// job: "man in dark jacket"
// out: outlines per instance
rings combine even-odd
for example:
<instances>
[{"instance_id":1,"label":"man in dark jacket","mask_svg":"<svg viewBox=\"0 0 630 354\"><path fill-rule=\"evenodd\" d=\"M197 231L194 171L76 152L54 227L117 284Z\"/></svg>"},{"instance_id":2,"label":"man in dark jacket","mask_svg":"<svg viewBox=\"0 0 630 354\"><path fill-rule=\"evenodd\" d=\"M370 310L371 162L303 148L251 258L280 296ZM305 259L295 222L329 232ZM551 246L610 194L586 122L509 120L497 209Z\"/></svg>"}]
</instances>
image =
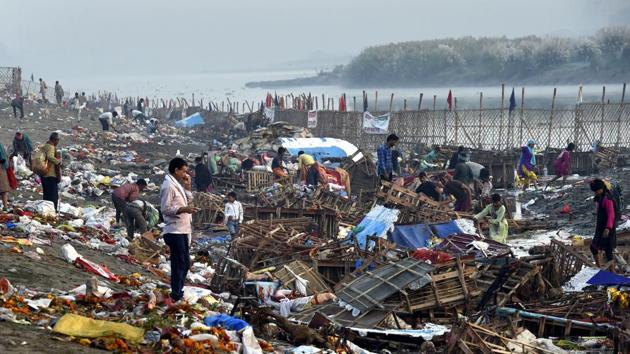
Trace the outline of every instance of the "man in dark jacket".
<instances>
[{"instance_id":1,"label":"man in dark jacket","mask_svg":"<svg viewBox=\"0 0 630 354\"><path fill-rule=\"evenodd\" d=\"M24 108L23 110L24 104L24 98L18 95L18 96L13 99L12 98L11 104L12 110L13 108L14 118L17 118L17 110L21 111L20 112L20 118L24 118Z\"/></svg>"},{"instance_id":2,"label":"man in dark jacket","mask_svg":"<svg viewBox=\"0 0 630 354\"><path fill-rule=\"evenodd\" d=\"M212 178L209 170L207 165L203 163L202 157L195 157L195 184L198 191L203 192L207 192L209 187L212 183Z\"/></svg>"}]
</instances>

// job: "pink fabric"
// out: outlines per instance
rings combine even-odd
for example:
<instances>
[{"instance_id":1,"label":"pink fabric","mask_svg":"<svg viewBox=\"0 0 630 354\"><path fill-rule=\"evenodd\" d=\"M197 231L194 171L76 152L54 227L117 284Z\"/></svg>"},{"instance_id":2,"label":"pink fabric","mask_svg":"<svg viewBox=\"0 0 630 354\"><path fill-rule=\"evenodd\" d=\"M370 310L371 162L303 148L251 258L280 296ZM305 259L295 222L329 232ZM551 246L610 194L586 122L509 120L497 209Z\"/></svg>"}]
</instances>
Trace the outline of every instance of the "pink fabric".
<instances>
[{"instance_id":1,"label":"pink fabric","mask_svg":"<svg viewBox=\"0 0 630 354\"><path fill-rule=\"evenodd\" d=\"M606 228L612 230L614 226L615 216L614 205L612 201L608 197L604 197L602 201L602 204L606 211L607 215L607 217Z\"/></svg>"},{"instance_id":2,"label":"pink fabric","mask_svg":"<svg viewBox=\"0 0 630 354\"><path fill-rule=\"evenodd\" d=\"M566 150L564 150L558 157L554 162L554 168L557 176L565 176L569 175L570 171L570 152Z\"/></svg>"},{"instance_id":3,"label":"pink fabric","mask_svg":"<svg viewBox=\"0 0 630 354\"><path fill-rule=\"evenodd\" d=\"M138 198L139 194L139 186L135 183L127 183L114 190L113 195L128 202L133 202Z\"/></svg>"}]
</instances>

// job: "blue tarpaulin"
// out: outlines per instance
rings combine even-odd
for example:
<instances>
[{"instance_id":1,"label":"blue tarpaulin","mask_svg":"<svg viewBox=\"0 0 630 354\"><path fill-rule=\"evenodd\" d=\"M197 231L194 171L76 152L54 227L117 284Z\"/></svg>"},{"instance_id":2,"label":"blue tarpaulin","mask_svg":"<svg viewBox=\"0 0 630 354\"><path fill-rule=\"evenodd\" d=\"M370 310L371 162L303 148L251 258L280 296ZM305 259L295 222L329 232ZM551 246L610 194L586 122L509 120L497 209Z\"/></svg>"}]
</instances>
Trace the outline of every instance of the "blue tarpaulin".
<instances>
[{"instance_id":1,"label":"blue tarpaulin","mask_svg":"<svg viewBox=\"0 0 630 354\"><path fill-rule=\"evenodd\" d=\"M199 112L196 113L181 120L175 122L175 125L179 127L183 127L187 128L192 127L198 125L204 124L204 120L202 116Z\"/></svg>"},{"instance_id":2,"label":"blue tarpaulin","mask_svg":"<svg viewBox=\"0 0 630 354\"><path fill-rule=\"evenodd\" d=\"M454 234L464 234L465 232L458 225L454 220L446 223L438 224L431 225L431 228L435 236L440 238L444 238Z\"/></svg>"},{"instance_id":3,"label":"blue tarpaulin","mask_svg":"<svg viewBox=\"0 0 630 354\"><path fill-rule=\"evenodd\" d=\"M390 241L396 243L398 246L414 250L418 248L429 247L429 242L432 236L432 232L429 226L425 224L419 224L415 225L396 225L390 237Z\"/></svg>"},{"instance_id":4,"label":"blue tarpaulin","mask_svg":"<svg viewBox=\"0 0 630 354\"><path fill-rule=\"evenodd\" d=\"M615 285L630 286L630 278L619 275L611 272L601 270L586 282L591 285L608 285L612 286Z\"/></svg>"},{"instance_id":5,"label":"blue tarpaulin","mask_svg":"<svg viewBox=\"0 0 630 354\"><path fill-rule=\"evenodd\" d=\"M364 218L357 226L355 230L357 230L355 237L361 249L366 249L367 236L375 236L381 238L386 238L387 231L394 228L393 226L397 219L400 211L396 209L390 209L380 205L376 205ZM373 247L373 241L369 241L372 243L369 249Z\"/></svg>"}]
</instances>

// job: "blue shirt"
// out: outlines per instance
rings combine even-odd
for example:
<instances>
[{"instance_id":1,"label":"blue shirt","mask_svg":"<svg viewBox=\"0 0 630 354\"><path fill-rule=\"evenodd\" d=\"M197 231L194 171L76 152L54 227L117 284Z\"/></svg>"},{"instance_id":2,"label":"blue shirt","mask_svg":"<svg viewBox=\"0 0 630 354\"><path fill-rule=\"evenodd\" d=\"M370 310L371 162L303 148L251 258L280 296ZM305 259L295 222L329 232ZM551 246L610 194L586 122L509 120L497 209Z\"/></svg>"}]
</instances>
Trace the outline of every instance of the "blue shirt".
<instances>
[{"instance_id":1,"label":"blue shirt","mask_svg":"<svg viewBox=\"0 0 630 354\"><path fill-rule=\"evenodd\" d=\"M377 172L379 176L381 175L388 176L392 173L393 169L393 164L392 151L388 144L381 144L377 150L377 159L378 157L377 166Z\"/></svg>"}]
</instances>

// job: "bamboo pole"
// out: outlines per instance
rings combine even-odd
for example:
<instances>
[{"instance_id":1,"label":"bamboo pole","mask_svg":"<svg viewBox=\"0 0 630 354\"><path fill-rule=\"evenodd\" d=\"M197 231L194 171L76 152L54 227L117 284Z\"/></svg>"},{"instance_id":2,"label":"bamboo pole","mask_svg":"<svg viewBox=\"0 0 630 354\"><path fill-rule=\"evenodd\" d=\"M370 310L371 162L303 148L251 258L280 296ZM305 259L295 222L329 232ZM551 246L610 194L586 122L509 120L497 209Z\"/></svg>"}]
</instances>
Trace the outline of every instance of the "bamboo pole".
<instances>
[{"instance_id":1,"label":"bamboo pole","mask_svg":"<svg viewBox=\"0 0 630 354\"><path fill-rule=\"evenodd\" d=\"M421 109L423 97L423 93L420 93L419 97L418 110L419 112Z\"/></svg>"},{"instance_id":2,"label":"bamboo pole","mask_svg":"<svg viewBox=\"0 0 630 354\"><path fill-rule=\"evenodd\" d=\"M453 113L455 129L455 145L459 145L459 121L457 113L457 99L458 98L454 97L454 108Z\"/></svg>"},{"instance_id":3,"label":"bamboo pole","mask_svg":"<svg viewBox=\"0 0 630 354\"><path fill-rule=\"evenodd\" d=\"M616 145L618 148L621 144L621 120L624 110L624 104L626 89L626 83L623 83L622 94L620 104L620 109L617 122L617 137Z\"/></svg>"},{"instance_id":4,"label":"bamboo pole","mask_svg":"<svg viewBox=\"0 0 630 354\"><path fill-rule=\"evenodd\" d=\"M520 114L520 126L519 139L519 143L516 145L520 145L523 141L523 135L524 115L524 103L525 91L525 87L522 87L521 95Z\"/></svg>"},{"instance_id":5,"label":"bamboo pole","mask_svg":"<svg viewBox=\"0 0 630 354\"><path fill-rule=\"evenodd\" d=\"M604 85L602 89L601 110L600 129L599 144L603 144L604 125L605 111L605 98L606 88Z\"/></svg>"},{"instance_id":6,"label":"bamboo pole","mask_svg":"<svg viewBox=\"0 0 630 354\"><path fill-rule=\"evenodd\" d=\"M356 112L356 96L353 96L353 111Z\"/></svg>"},{"instance_id":7,"label":"bamboo pole","mask_svg":"<svg viewBox=\"0 0 630 354\"><path fill-rule=\"evenodd\" d=\"M548 133L547 140L547 144L546 148L548 149L551 145L551 139L553 124L555 109L555 102L557 93L557 89L555 88L554 88L552 100L551 112L549 122Z\"/></svg>"},{"instance_id":8,"label":"bamboo pole","mask_svg":"<svg viewBox=\"0 0 630 354\"><path fill-rule=\"evenodd\" d=\"M479 113L478 132L478 148L482 149L482 124L483 104L483 92L480 92L479 105Z\"/></svg>"},{"instance_id":9,"label":"bamboo pole","mask_svg":"<svg viewBox=\"0 0 630 354\"><path fill-rule=\"evenodd\" d=\"M436 114L436 103L437 95L433 95L433 104L432 123L433 129L432 133L433 139L433 144L435 144L436 138L436 133L437 135L436 128L435 116Z\"/></svg>"},{"instance_id":10,"label":"bamboo pole","mask_svg":"<svg viewBox=\"0 0 630 354\"><path fill-rule=\"evenodd\" d=\"M499 133L499 137L498 142L499 140L498 146L498 150L501 150L501 138L503 134L503 130L504 110L504 106L505 90L505 86L504 82L501 86L501 101L500 116Z\"/></svg>"},{"instance_id":11,"label":"bamboo pole","mask_svg":"<svg viewBox=\"0 0 630 354\"><path fill-rule=\"evenodd\" d=\"M377 112L378 110L378 91L375 91L375 105L374 112Z\"/></svg>"},{"instance_id":12,"label":"bamboo pole","mask_svg":"<svg viewBox=\"0 0 630 354\"><path fill-rule=\"evenodd\" d=\"M392 112L392 108L394 96L394 93L391 93L389 105L389 112Z\"/></svg>"}]
</instances>

